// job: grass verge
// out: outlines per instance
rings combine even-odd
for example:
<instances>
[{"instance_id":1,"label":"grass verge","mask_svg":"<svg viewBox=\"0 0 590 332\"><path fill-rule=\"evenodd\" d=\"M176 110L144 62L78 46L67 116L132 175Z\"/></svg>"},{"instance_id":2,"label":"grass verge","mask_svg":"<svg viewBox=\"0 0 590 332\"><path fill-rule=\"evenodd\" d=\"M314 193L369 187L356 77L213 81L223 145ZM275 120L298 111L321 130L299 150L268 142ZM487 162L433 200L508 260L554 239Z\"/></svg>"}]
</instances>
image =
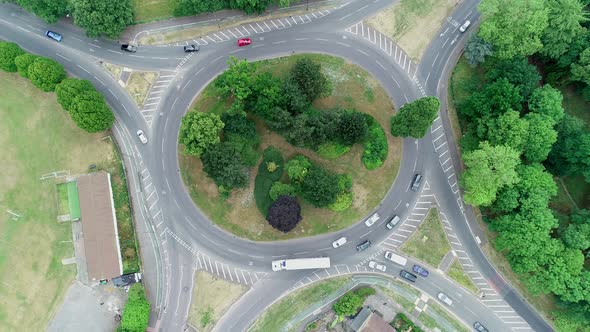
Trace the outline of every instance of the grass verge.
<instances>
[{"instance_id":1,"label":"grass verge","mask_svg":"<svg viewBox=\"0 0 590 332\"><path fill-rule=\"evenodd\" d=\"M457 259L454 259L447 272L447 275L452 279L461 285L465 288L471 291L476 294L478 294L479 290L477 287L465 272Z\"/></svg>"},{"instance_id":2,"label":"grass verge","mask_svg":"<svg viewBox=\"0 0 590 332\"><path fill-rule=\"evenodd\" d=\"M323 281L319 282L294 292L270 306L258 320L254 324L248 331L255 332L279 331L294 317L305 308L315 303L320 301L327 296L345 285L350 279L350 277L336 277Z\"/></svg>"},{"instance_id":3,"label":"grass verge","mask_svg":"<svg viewBox=\"0 0 590 332\"><path fill-rule=\"evenodd\" d=\"M412 312L415 307L415 303L411 301L406 298L387 288L382 286L378 286L381 291L390 298L403 307L406 311L411 312Z\"/></svg>"},{"instance_id":4,"label":"grass verge","mask_svg":"<svg viewBox=\"0 0 590 332\"><path fill-rule=\"evenodd\" d=\"M140 0L134 0L134 11L135 15L134 20L135 23L143 23L167 19L172 18L174 10L177 4L178 0L152 0L148 1Z\"/></svg>"},{"instance_id":5,"label":"grass verge","mask_svg":"<svg viewBox=\"0 0 590 332\"><path fill-rule=\"evenodd\" d=\"M140 107L143 105L148 92L159 75L155 72L136 72L132 72L127 82L126 89L137 105Z\"/></svg>"},{"instance_id":6,"label":"grass verge","mask_svg":"<svg viewBox=\"0 0 590 332\"><path fill-rule=\"evenodd\" d=\"M397 42L413 60L419 62L424 52L434 37L437 37L438 30L455 7L457 0L401 0L401 1L370 18L366 21L372 26Z\"/></svg>"},{"instance_id":7,"label":"grass verge","mask_svg":"<svg viewBox=\"0 0 590 332\"><path fill-rule=\"evenodd\" d=\"M21 215L18 220L13 220L6 215L0 213L0 324L3 330L12 331L28 330L33 331L45 330L50 319L60 303L76 272L75 265L62 266L61 259L73 256L72 235L70 224L56 222L60 203L54 181L39 181L41 175L60 170L69 170L73 174L85 172L90 164L95 164L114 157L110 143L100 140L105 133L89 134L79 129L56 101L55 94L42 92L17 74L9 74L1 72L0 77L0 141L4 161L0 179L0 206L3 213L7 208Z\"/></svg>"},{"instance_id":8,"label":"grass verge","mask_svg":"<svg viewBox=\"0 0 590 332\"><path fill-rule=\"evenodd\" d=\"M437 209L431 208L424 220L418 227L417 231L404 243L400 249L407 254L416 258L434 267L438 267L446 253L450 251L451 249L443 229Z\"/></svg>"},{"instance_id":9,"label":"grass verge","mask_svg":"<svg viewBox=\"0 0 590 332\"><path fill-rule=\"evenodd\" d=\"M112 64L104 62L103 61L102 65L113 78L117 81L120 79L122 72L122 67Z\"/></svg>"},{"instance_id":10,"label":"grass verge","mask_svg":"<svg viewBox=\"0 0 590 332\"><path fill-rule=\"evenodd\" d=\"M385 133L388 145L387 158L380 168L370 171L362 165L363 146L358 144L352 147L349 152L336 159L326 160L317 153L308 149L297 148L288 143L284 138L265 127L261 122L257 120L257 131L261 138L260 150L272 145L280 150L286 161L298 154L303 154L313 162L334 172L352 175L354 200L351 208L342 212L335 212L328 209L318 209L305 202L301 203L303 219L294 230L286 234L271 227L254 203L254 180L257 173L255 169L251 170L249 187L234 191L229 199L225 200L220 195L213 181L203 172L200 160L183 155L179 156L182 175L194 201L215 223L238 236L254 240L272 240L302 237L340 230L359 220L378 204L387 192L397 175L402 155L402 139L392 137L387 129ZM359 67L346 62L344 59L325 55L307 54L260 61L258 70L271 72L278 77L284 77L292 65L302 56L307 56L322 64L323 69L332 82L334 87L332 95L315 101L314 106L319 109L330 109L337 106L345 108L355 108L359 111L370 115L384 128L389 128L389 120L393 112L393 106L388 96L381 86L366 72ZM219 113L229 107L229 101L218 98L219 93L212 83L202 91L193 108ZM371 91L372 101L368 101L366 91Z\"/></svg>"},{"instance_id":11,"label":"grass verge","mask_svg":"<svg viewBox=\"0 0 590 332\"><path fill-rule=\"evenodd\" d=\"M442 331L455 332L470 332L471 328L466 326L451 314L444 308L436 303L432 302L428 304L428 309L426 312L421 313L421 315L426 314L428 316L428 310L433 310L437 315L437 316L445 320L447 324L447 327L438 325L437 323L437 327ZM424 324L427 326L434 329L434 327ZM452 327L450 330L448 327Z\"/></svg>"},{"instance_id":12,"label":"grass verge","mask_svg":"<svg viewBox=\"0 0 590 332\"><path fill-rule=\"evenodd\" d=\"M242 296L247 291L247 287L243 285L230 282L205 272L197 272L195 276L192 300L189 312L189 322L200 331L208 331L212 330L216 322L230 306Z\"/></svg>"}]
</instances>

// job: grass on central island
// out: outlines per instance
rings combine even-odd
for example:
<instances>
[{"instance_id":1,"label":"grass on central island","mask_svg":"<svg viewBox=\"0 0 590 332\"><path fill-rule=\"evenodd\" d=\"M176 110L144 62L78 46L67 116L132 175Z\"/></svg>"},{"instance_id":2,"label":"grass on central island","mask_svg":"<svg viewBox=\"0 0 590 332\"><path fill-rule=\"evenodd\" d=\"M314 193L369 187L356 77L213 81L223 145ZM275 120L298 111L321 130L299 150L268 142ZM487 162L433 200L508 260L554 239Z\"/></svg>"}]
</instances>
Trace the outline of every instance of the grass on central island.
<instances>
[{"instance_id":1,"label":"grass on central island","mask_svg":"<svg viewBox=\"0 0 590 332\"><path fill-rule=\"evenodd\" d=\"M269 72L278 77L285 77L292 65L303 56L311 57L315 62L321 63L326 76L333 82L333 95L316 100L313 105L316 109L329 109L339 106L346 108L354 108L361 112L372 115L385 131L389 147L387 158L381 168L371 171L366 169L361 161L363 146L359 144L354 145L349 152L338 158L328 160L310 149L294 147L278 134L268 129L261 121L257 120L257 132L261 139L259 152L271 145L279 149L286 161L298 154L303 154L315 163L335 172L352 175L353 183L352 191L354 196L352 208L341 212L335 212L325 208L315 208L300 198L303 219L294 230L285 234L271 227L256 206L254 195L254 182L258 167L251 168L249 185L245 188L233 191L229 199L225 200L221 197L215 184L203 171L200 159L184 155L181 151L179 156L181 171L185 183L194 201L199 207L215 223L235 235L253 240L267 241L310 236L340 230L360 220L379 204L396 178L402 154L402 139L391 137L389 121L393 113L393 106L387 94L377 81L361 68L336 57L314 54L304 54L262 61L258 62L258 70ZM219 97L219 91L211 84L203 90L194 105L194 109L220 114L230 107L231 101Z\"/></svg>"},{"instance_id":2,"label":"grass on central island","mask_svg":"<svg viewBox=\"0 0 590 332\"><path fill-rule=\"evenodd\" d=\"M450 251L451 249L443 229L437 209L431 208L428 213L414 234L404 243L400 249L405 253L418 259L428 264L433 267L438 267L446 253Z\"/></svg>"}]
</instances>

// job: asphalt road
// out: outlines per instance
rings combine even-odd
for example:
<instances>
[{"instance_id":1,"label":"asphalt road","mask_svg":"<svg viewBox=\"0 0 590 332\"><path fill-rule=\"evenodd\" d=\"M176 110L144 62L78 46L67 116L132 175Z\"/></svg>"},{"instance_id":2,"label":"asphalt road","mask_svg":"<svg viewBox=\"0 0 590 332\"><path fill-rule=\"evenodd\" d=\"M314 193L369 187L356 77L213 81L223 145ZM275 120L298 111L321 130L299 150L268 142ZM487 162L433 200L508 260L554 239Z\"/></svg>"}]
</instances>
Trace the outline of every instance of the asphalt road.
<instances>
[{"instance_id":1,"label":"asphalt road","mask_svg":"<svg viewBox=\"0 0 590 332\"><path fill-rule=\"evenodd\" d=\"M464 252L472 268L487 298L481 300L434 270L428 278L420 279L414 286L434 299L440 290L452 297L456 303L448 309L469 326L478 319L492 331L519 330L550 331L550 326L498 274L481 251L475 235L481 236L471 209L463 205L454 170L460 165L451 130L446 111L446 85L453 61L459 54L467 35L456 30L465 19L477 21L476 1L466 1L460 3L427 50L419 66L415 66L392 44L366 35L346 31L357 23L391 3L385 0L344 2L342 7L309 16L280 23L284 28L271 29L265 32L252 31L252 47L236 48L235 39L208 43L198 54L186 56L180 46L158 47L141 46L136 54L123 53L116 42L85 37L82 31L64 21L50 27L66 36L59 44L43 36L48 26L16 6L0 4L0 38L18 43L27 51L52 58L63 64L71 75L90 80L105 97L116 114L117 122L113 131L125 157L145 268L145 281L154 310L153 321L163 332L185 330L195 270L206 270L224 278L253 286L217 324L217 331L243 331L278 297L298 287L337 274L366 272L366 261L370 258L381 260L382 252L395 234L385 231L384 221L395 213L410 223L422 198L433 196L457 239L457 252ZM177 142L180 120L200 91L217 75L226 69L229 55L254 60L307 52L333 54L358 64L380 81L397 108L424 95L439 95L443 103L440 115L429 134L420 140L405 139L403 145L404 155L398 176L390 191L375 210L382 218L369 229L361 222L339 232L302 239L262 243L238 238L214 225L193 203L180 177L177 154ZM136 69L159 71L167 85L154 98L156 106L153 110L138 109L126 92L101 68L99 60ZM273 259L330 256L334 267L324 271L271 272L270 263ZM413 173L423 173L428 194L408 191ZM336 249L331 248L332 241L345 235L351 244ZM145 145L140 144L134 134L137 129L144 129L150 141ZM355 245L368 239L374 244L368 251L357 253ZM388 263L388 273L395 276L400 268Z\"/></svg>"}]
</instances>

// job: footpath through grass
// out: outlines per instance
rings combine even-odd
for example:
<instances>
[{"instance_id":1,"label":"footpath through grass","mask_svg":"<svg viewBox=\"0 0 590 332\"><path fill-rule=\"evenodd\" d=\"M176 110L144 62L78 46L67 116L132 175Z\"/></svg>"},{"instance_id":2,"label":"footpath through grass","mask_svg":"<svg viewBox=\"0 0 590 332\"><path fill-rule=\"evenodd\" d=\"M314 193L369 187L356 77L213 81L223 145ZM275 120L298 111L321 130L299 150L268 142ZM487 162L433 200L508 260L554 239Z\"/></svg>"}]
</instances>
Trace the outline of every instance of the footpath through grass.
<instances>
[{"instance_id":1,"label":"footpath through grass","mask_svg":"<svg viewBox=\"0 0 590 332\"><path fill-rule=\"evenodd\" d=\"M301 199L302 214L303 219L294 230L286 234L271 227L256 206L254 195L254 180L257 174L256 166L250 173L250 182L247 188L233 191L229 199L225 200L220 196L216 185L202 170L202 165L200 159L179 154L181 172L185 183L194 201L208 216L215 223L238 236L254 240L276 240L310 236L340 230L358 221L370 212L383 198L396 178L402 155L402 140L390 135L389 124L390 118L393 113L393 106L389 97L379 83L360 67L347 63L344 59L325 55L311 54L303 54L257 62L260 71L266 71L283 78L298 59L306 55L321 64L324 71L333 84L333 95L315 101L313 105L319 109L329 109L339 106L346 108L355 108L361 112L372 115L385 131L389 148L387 158L382 166L375 170L367 170L362 163L363 148L362 144L356 144L344 155L336 159L327 160L312 150L292 146L284 138L265 127L261 122L257 122L257 131L261 138L260 152L272 145L280 150L283 158L287 160L298 154L303 154L315 163L338 173L351 175L353 182L353 206L344 212L334 212L326 208L322 209L315 208ZM194 105L195 110L213 112L219 114L229 108L230 102L219 97L219 91L211 84L203 90Z\"/></svg>"},{"instance_id":2,"label":"footpath through grass","mask_svg":"<svg viewBox=\"0 0 590 332\"><path fill-rule=\"evenodd\" d=\"M401 251L422 261L434 267L438 267L446 253L450 251L451 249L443 229L437 209L431 208L425 218L419 226L416 232L401 246Z\"/></svg>"},{"instance_id":3,"label":"footpath through grass","mask_svg":"<svg viewBox=\"0 0 590 332\"><path fill-rule=\"evenodd\" d=\"M70 170L73 175L86 171L89 165L113 158L111 144L100 140L104 134L91 135L77 128L68 115L57 103L53 93L43 93L17 74L9 74L1 72L0 77L0 143L2 149L2 171L0 177L0 285L0 329L6 331L44 331L50 319L75 275L75 265L62 266L61 259L73 256L71 224L56 222L60 203L54 181L39 181L41 175L60 170ZM15 221L6 213L8 209L22 216Z\"/></svg>"}]
</instances>

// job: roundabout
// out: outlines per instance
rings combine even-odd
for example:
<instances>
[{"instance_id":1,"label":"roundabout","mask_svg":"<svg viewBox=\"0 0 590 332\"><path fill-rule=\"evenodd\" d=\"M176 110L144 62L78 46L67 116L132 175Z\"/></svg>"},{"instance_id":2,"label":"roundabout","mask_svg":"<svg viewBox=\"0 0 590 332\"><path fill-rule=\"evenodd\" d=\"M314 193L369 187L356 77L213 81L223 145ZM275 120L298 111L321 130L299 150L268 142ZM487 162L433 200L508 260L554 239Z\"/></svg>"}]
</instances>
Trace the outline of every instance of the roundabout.
<instances>
[{"instance_id":1,"label":"roundabout","mask_svg":"<svg viewBox=\"0 0 590 332\"><path fill-rule=\"evenodd\" d=\"M385 251L395 251L424 215L423 210L435 205L445 217L447 233L457 257L485 295L482 299L433 270L428 278L420 279L413 285L432 299L442 290L454 299L454 305L448 309L468 325L481 320L491 331L524 330L547 331L551 328L497 273L479 248L480 239L473 212L463 204L454 167L459 161L446 112L446 82L453 62L460 53L465 37L454 28L453 35L434 39L418 67L401 54L390 40L389 47L344 30L391 3L383 0L368 3L352 0L321 19L283 29L250 35L252 45L238 48L234 42L221 42L201 47L201 51L182 57L181 47L139 47L136 54L120 54L118 45L106 40L90 40L70 25L59 23L53 27L65 36L61 44L38 40L33 30L17 29L24 22L43 27L41 22L10 5L2 5L0 38L16 42L29 51L56 59L73 75L90 80L105 97L114 111L117 121L112 131L124 155L144 263L144 274L156 327L163 331L181 331L185 329L195 271L204 270L219 277L250 286L249 290L216 324L217 331L244 331L276 299L292 291L326 278L368 272L367 262L374 258L381 259ZM336 232L285 241L257 242L238 237L213 223L194 203L182 179L178 140L182 118L209 83L226 69L229 56L255 61L303 53L318 53L336 56L360 67L378 81L393 102L395 109L426 95L441 96L441 111L425 137L419 140L403 139L403 156L394 183L377 206L372 206L353 224ZM131 99L101 67L99 60L131 67L159 71L161 77L170 75L170 82L159 94L158 103L149 122ZM332 267L324 269L272 272L272 260L328 256ZM476 22L475 1L464 1L455 10L455 16L471 15L471 22ZM410 190L411 180L416 172L424 176L419 193ZM400 215L401 221L391 232L386 230L385 223L392 215ZM333 249L332 242L345 235L352 244ZM150 140L142 145L133 134L141 128ZM397 276L401 268L387 262L387 276ZM368 228L363 221L376 212L382 217ZM374 244L368 249L358 253L355 246L368 240Z\"/></svg>"}]
</instances>

